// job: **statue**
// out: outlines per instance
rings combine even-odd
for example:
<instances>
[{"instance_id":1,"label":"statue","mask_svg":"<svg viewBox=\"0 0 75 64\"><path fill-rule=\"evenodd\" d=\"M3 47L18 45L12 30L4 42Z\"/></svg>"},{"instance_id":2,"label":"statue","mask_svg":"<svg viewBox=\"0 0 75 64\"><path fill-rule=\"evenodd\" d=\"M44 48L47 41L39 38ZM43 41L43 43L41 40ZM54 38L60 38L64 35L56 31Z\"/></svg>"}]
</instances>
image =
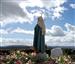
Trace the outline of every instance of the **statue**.
<instances>
[{"instance_id":1,"label":"statue","mask_svg":"<svg viewBox=\"0 0 75 64\"><path fill-rule=\"evenodd\" d=\"M38 52L44 53L45 51L45 26L42 16L40 16L39 18L38 16L38 20L37 24L34 29L34 39L33 46L37 53Z\"/></svg>"}]
</instances>

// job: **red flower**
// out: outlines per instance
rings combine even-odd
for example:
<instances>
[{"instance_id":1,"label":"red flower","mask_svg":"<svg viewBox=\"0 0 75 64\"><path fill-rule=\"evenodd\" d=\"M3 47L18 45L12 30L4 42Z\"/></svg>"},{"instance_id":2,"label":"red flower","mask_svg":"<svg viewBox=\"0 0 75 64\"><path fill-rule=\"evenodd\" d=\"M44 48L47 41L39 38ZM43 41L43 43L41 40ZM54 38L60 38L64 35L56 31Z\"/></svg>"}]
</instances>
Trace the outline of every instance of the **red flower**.
<instances>
[{"instance_id":1,"label":"red flower","mask_svg":"<svg viewBox=\"0 0 75 64\"><path fill-rule=\"evenodd\" d=\"M17 59L16 64L22 64L22 63L19 59L18 61Z\"/></svg>"}]
</instances>

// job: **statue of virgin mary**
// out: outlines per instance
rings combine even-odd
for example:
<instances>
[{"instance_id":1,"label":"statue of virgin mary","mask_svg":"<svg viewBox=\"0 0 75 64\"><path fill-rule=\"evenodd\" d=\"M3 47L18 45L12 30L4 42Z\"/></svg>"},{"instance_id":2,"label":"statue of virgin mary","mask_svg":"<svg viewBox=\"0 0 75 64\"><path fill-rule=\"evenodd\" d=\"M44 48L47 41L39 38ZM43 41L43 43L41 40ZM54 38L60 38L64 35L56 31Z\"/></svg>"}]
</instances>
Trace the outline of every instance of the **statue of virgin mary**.
<instances>
[{"instance_id":1,"label":"statue of virgin mary","mask_svg":"<svg viewBox=\"0 0 75 64\"><path fill-rule=\"evenodd\" d=\"M39 16L38 19L38 21L34 29L34 39L33 46L36 52L39 52L44 53L45 51L45 26L42 16Z\"/></svg>"}]
</instances>

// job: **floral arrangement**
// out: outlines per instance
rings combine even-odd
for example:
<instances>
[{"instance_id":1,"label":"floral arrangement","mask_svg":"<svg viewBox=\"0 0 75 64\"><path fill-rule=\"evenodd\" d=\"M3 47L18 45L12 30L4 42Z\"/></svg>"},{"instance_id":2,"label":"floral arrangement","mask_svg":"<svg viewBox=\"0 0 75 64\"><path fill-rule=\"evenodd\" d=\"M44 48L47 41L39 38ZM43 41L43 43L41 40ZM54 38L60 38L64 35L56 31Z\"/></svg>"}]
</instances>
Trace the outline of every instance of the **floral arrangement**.
<instances>
[{"instance_id":1,"label":"floral arrangement","mask_svg":"<svg viewBox=\"0 0 75 64\"><path fill-rule=\"evenodd\" d=\"M71 57L68 55L64 55L57 58L52 58L49 56L47 55L49 54L43 53L45 54L40 53L36 53L34 52L27 54L26 52L22 52L18 50L19 51L15 51L13 52L9 55L3 56L6 58L0 59L0 61L3 63L0 63L1 64L71 64Z\"/></svg>"}]
</instances>

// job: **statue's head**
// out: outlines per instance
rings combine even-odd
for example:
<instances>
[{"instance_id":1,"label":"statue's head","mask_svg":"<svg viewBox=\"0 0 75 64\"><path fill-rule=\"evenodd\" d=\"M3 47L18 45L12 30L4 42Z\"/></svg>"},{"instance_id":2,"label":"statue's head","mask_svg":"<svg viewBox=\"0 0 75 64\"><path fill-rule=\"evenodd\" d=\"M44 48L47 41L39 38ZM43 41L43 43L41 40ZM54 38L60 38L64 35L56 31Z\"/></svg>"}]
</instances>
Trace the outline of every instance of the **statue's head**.
<instances>
[{"instance_id":1,"label":"statue's head","mask_svg":"<svg viewBox=\"0 0 75 64\"><path fill-rule=\"evenodd\" d=\"M39 16L38 18L38 22L37 23L42 29L42 34L45 34L45 26L42 16Z\"/></svg>"}]
</instances>

